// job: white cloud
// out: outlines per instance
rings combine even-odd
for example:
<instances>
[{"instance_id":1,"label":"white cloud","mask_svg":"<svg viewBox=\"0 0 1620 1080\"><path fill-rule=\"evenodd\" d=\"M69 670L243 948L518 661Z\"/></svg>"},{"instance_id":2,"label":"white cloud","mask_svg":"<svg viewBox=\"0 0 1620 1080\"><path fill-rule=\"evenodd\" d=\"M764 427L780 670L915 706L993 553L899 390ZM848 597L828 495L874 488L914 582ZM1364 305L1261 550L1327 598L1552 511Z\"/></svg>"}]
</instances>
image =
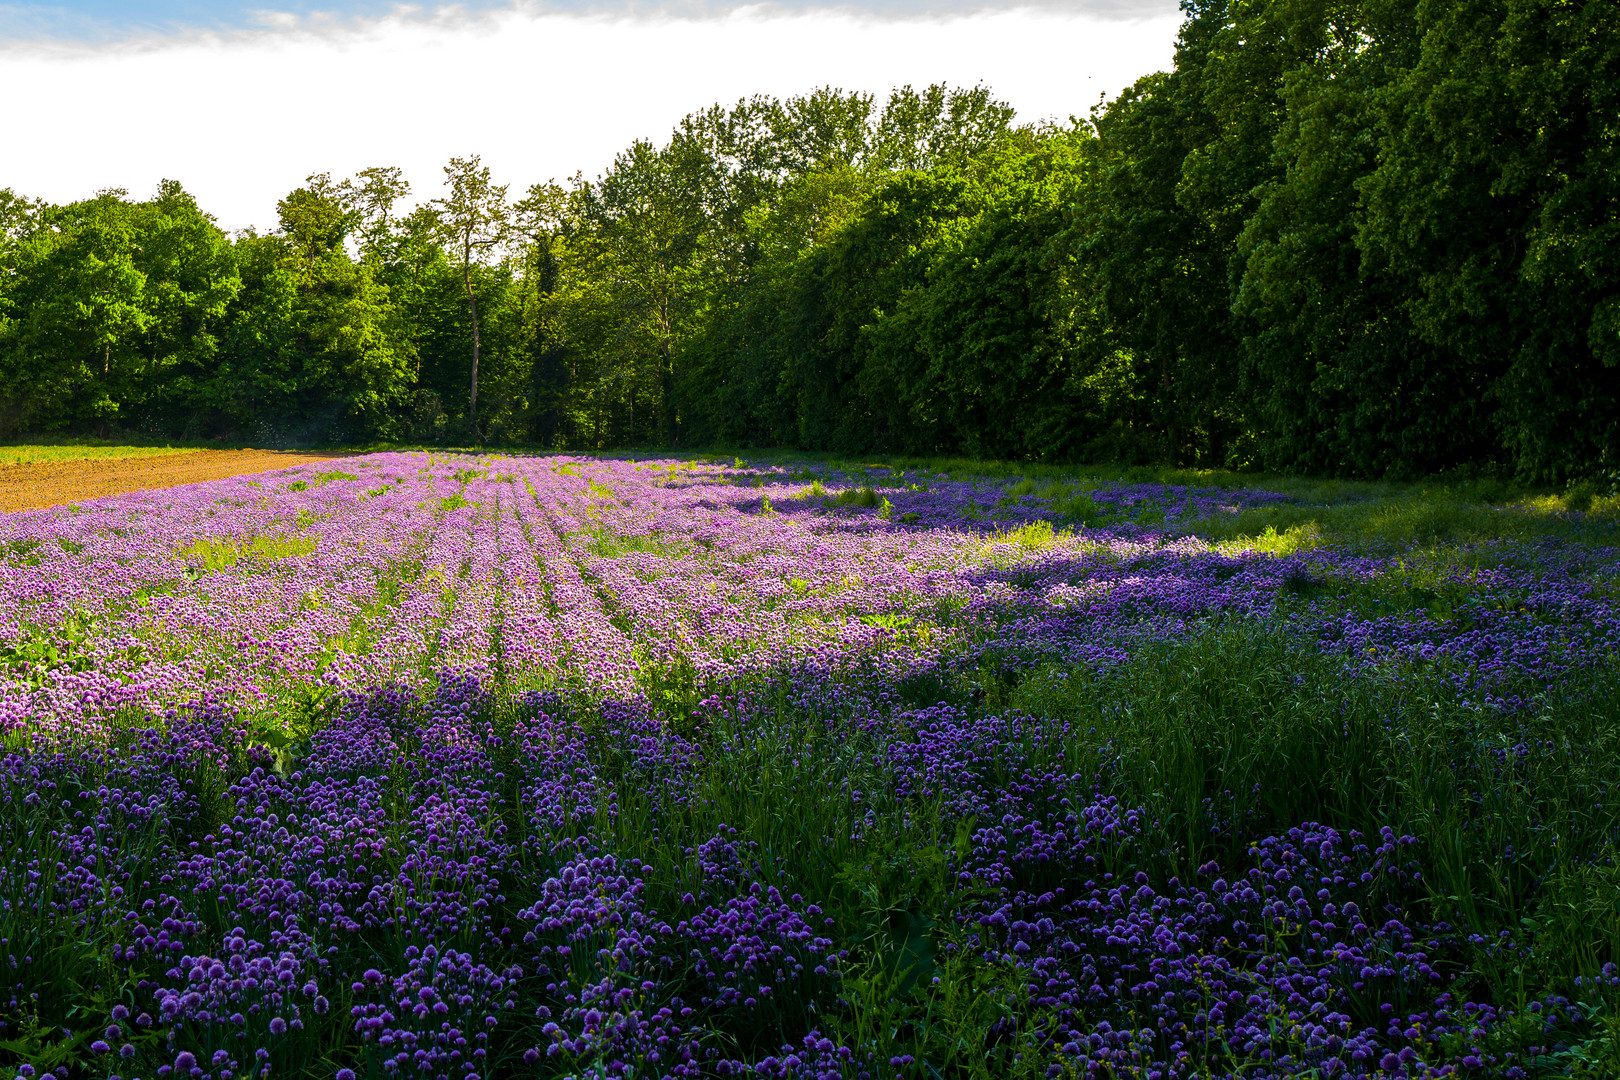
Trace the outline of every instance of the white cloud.
<instances>
[{"instance_id":1,"label":"white cloud","mask_svg":"<svg viewBox=\"0 0 1620 1080\"><path fill-rule=\"evenodd\" d=\"M401 165L421 197L435 193L448 157L478 153L513 190L580 170L594 176L637 136L661 141L681 115L760 92L784 97L827 84L884 94L896 84L985 83L1029 120L1084 114L1097 99L1170 62L1179 15L1171 8L1137 20L1032 7L932 18L878 18L846 11L745 7L709 15L585 15L516 7L482 14L404 10L366 22L265 18L264 30L131 40L114 45L34 44L0 50L0 98L11 102L0 164L0 186L62 202L111 186L147 195L164 176L179 180L228 228L273 226L275 201L315 170L342 176L371 165Z\"/></svg>"}]
</instances>

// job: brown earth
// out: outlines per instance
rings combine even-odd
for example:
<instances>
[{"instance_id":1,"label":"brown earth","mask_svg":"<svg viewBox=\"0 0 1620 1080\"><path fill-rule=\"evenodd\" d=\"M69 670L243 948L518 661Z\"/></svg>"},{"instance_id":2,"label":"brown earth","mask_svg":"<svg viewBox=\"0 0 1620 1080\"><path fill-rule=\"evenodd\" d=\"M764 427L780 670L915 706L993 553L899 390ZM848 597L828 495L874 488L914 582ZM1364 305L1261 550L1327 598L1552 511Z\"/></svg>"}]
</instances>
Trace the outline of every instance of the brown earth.
<instances>
[{"instance_id":1,"label":"brown earth","mask_svg":"<svg viewBox=\"0 0 1620 1080\"><path fill-rule=\"evenodd\" d=\"M126 492L175 486L279 469L306 463L329 461L345 455L254 450L200 450L191 452L140 457L87 459L44 463L0 465L0 512L47 507Z\"/></svg>"}]
</instances>

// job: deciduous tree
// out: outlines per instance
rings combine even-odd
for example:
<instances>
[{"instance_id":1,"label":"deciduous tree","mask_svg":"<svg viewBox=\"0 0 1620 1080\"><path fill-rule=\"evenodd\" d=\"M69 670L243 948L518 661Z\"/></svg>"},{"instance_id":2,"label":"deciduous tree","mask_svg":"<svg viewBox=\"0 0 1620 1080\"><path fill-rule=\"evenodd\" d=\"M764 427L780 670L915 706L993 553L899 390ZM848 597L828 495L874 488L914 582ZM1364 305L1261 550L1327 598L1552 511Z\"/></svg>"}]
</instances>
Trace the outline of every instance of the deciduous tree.
<instances>
[{"instance_id":1,"label":"deciduous tree","mask_svg":"<svg viewBox=\"0 0 1620 1080\"><path fill-rule=\"evenodd\" d=\"M508 227L507 186L493 184L489 167L481 165L481 158L475 155L470 158L453 158L444 170L448 195L432 201L445 247L462 274L471 322L471 364L468 419L476 425L479 374L480 332L477 302L472 279L474 265L498 249L506 239Z\"/></svg>"}]
</instances>

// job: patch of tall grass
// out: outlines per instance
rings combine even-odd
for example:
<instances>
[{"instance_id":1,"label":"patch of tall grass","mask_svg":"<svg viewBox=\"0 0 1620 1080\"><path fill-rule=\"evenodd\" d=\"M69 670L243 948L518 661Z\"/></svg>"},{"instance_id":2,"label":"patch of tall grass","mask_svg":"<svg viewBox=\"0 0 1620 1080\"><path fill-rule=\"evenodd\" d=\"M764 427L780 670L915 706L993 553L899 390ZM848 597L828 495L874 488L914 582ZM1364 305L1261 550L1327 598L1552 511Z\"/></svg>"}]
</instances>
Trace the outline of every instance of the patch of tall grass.
<instances>
[{"instance_id":1,"label":"patch of tall grass","mask_svg":"<svg viewBox=\"0 0 1620 1080\"><path fill-rule=\"evenodd\" d=\"M1182 526L1185 531L1216 542L1242 541L1253 547L1257 539L1268 534L1310 536L1318 543L1365 549L1385 549L1415 545L1468 544L1553 538L1580 543L1612 543L1620 538L1620 519L1607 515L1566 510L1562 498L1550 496L1498 504L1476 502L1444 490L1418 489L1397 495L1341 502L1298 502L1215 514Z\"/></svg>"},{"instance_id":2,"label":"patch of tall grass","mask_svg":"<svg viewBox=\"0 0 1620 1080\"><path fill-rule=\"evenodd\" d=\"M1107 675L1058 667L1039 668L1003 692L1006 706L1068 724L1061 765L1098 774L1123 801L1148 808L1171 841L1157 855L1167 873L1188 875L1206 859L1235 860L1233 844L1307 820L1375 834L1383 825L1418 838L1432 905L1445 921L1494 943L1503 932L1529 938L1529 948L1506 959L1482 945L1477 957L1481 977L1510 999L1562 974L1596 975L1604 963L1620 961L1620 772L1620 667L1608 660L1541 694L1524 712L1508 712L1459 700L1443 666L1350 676L1338 660L1275 625L1240 622L1146 649Z\"/></svg>"},{"instance_id":3,"label":"patch of tall grass","mask_svg":"<svg viewBox=\"0 0 1620 1080\"><path fill-rule=\"evenodd\" d=\"M87 460L130 459L198 452L198 447L111 445L64 443L60 444L21 444L0 446L0 465L30 465L53 464Z\"/></svg>"},{"instance_id":4,"label":"patch of tall grass","mask_svg":"<svg viewBox=\"0 0 1620 1080\"><path fill-rule=\"evenodd\" d=\"M256 536L244 541L214 538L199 538L189 545L178 550L175 556L194 563L201 571L210 572L235 565L245 558L255 557L266 560L289 558L312 553L318 546L318 540L311 536L298 534L290 535L279 534Z\"/></svg>"}]
</instances>

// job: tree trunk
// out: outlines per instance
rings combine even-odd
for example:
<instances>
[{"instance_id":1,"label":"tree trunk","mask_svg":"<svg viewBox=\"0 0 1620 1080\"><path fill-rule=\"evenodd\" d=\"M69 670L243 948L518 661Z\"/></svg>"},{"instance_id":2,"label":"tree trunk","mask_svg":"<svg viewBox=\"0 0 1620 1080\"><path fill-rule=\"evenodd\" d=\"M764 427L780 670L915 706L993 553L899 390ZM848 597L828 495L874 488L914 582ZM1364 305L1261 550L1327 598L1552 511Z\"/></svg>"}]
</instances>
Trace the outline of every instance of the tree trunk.
<instances>
[{"instance_id":1,"label":"tree trunk","mask_svg":"<svg viewBox=\"0 0 1620 1080\"><path fill-rule=\"evenodd\" d=\"M470 280L470 254L464 262L464 278L471 314L473 343L470 384L469 413L469 420L476 432L476 414L480 344L479 328L475 297Z\"/></svg>"},{"instance_id":2,"label":"tree trunk","mask_svg":"<svg viewBox=\"0 0 1620 1080\"><path fill-rule=\"evenodd\" d=\"M667 446L673 449L678 447L678 435L676 424L674 393L673 364L670 348L667 339L664 345L664 354L660 371L663 411L662 424L665 430L665 441Z\"/></svg>"},{"instance_id":3,"label":"tree trunk","mask_svg":"<svg viewBox=\"0 0 1620 1080\"><path fill-rule=\"evenodd\" d=\"M1181 462L1180 458L1179 435L1170 370L1168 353L1161 353L1161 389L1166 406L1167 427L1167 438L1171 460L1171 464L1180 466Z\"/></svg>"},{"instance_id":4,"label":"tree trunk","mask_svg":"<svg viewBox=\"0 0 1620 1080\"><path fill-rule=\"evenodd\" d=\"M660 305L661 339L660 388L661 392L661 423L665 445L671 448L678 447L678 435L676 427L672 350L670 341L671 333L668 298Z\"/></svg>"}]
</instances>

